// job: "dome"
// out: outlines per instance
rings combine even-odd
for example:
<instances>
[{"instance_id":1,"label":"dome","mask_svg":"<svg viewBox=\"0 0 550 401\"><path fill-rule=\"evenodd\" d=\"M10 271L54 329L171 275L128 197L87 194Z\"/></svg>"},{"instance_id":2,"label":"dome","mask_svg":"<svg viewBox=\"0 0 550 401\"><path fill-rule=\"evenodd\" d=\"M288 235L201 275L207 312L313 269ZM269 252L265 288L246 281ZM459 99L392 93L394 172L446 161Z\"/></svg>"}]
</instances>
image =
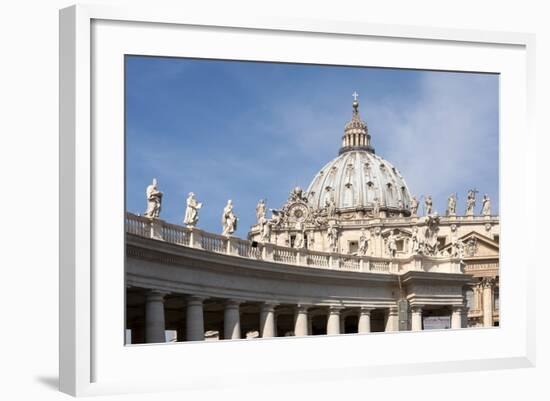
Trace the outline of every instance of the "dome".
<instances>
[{"instance_id":1,"label":"dome","mask_svg":"<svg viewBox=\"0 0 550 401\"><path fill-rule=\"evenodd\" d=\"M404 211L409 208L411 196L405 181L397 169L389 162L369 151L359 149L347 151L325 165L316 175L310 184L307 190L309 205L317 210L323 208L330 199L334 200L337 209L372 209L378 200L380 209Z\"/></svg>"},{"instance_id":2,"label":"dome","mask_svg":"<svg viewBox=\"0 0 550 401\"><path fill-rule=\"evenodd\" d=\"M346 124L338 157L334 159L324 166L314 178L307 189L308 203L315 209L322 209L333 199L336 209L345 210L360 209L358 210L374 209L376 204L380 210L387 210L408 213L411 196L404 179L396 168L387 161L376 155L372 146L367 124L360 119L358 98L355 92L351 121Z\"/></svg>"}]
</instances>

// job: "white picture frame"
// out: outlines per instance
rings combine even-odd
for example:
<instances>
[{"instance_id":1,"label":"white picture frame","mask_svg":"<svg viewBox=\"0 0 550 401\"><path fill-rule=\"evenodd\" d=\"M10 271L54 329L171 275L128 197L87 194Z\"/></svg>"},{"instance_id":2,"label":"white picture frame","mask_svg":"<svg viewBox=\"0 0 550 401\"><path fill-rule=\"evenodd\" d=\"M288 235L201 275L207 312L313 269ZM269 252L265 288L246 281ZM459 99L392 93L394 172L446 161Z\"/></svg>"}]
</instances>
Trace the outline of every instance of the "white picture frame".
<instances>
[{"instance_id":1,"label":"white picture frame","mask_svg":"<svg viewBox=\"0 0 550 401\"><path fill-rule=\"evenodd\" d=\"M534 36L528 34L442 29L422 27L378 25L365 22L343 22L244 17L237 19L203 15L188 15L164 10L77 5L60 11L60 390L75 396L129 392L205 389L215 381L217 386L245 385L248 381L296 380L320 380L408 374L413 369L416 374L534 366L534 290L532 246L522 231L533 230L535 209L528 206L527 191L516 191L534 184L534 168L530 156L535 150L535 138L531 127L534 83ZM501 188L501 324L500 328L417 333L405 332L363 336L357 335L307 339L273 339L268 341L174 344L125 347L123 339L123 263L124 209L123 169L122 80L122 54L141 54L324 63L442 70L483 71L501 74L500 126ZM364 52L351 50L365 46L372 52L367 62ZM521 132L522 147L514 147L514 136ZM176 363L183 358L193 362L184 366ZM160 363L165 367L160 373L155 367ZM393 348L391 356L381 350ZM505 163L513 156L517 163ZM254 45L261 36L262 46ZM215 357L220 363L208 363Z\"/></svg>"}]
</instances>

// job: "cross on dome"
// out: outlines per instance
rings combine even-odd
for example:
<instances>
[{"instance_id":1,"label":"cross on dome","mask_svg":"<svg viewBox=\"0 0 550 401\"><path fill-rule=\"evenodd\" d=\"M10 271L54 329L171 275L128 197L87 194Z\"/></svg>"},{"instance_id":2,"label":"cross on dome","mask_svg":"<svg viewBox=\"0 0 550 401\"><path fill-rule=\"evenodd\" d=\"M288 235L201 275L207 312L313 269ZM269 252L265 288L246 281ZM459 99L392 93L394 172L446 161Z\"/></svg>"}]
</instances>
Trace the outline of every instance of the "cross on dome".
<instances>
[{"instance_id":1,"label":"cross on dome","mask_svg":"<svg viewBox=\"0 0 550 401\"><path fill-rule=\"evenodd\" d=\"M355 90L354 93L351 95L353 96L355 101L357 101L358 96L359 96L357 92Z\"/></svg>"}]
</instances>

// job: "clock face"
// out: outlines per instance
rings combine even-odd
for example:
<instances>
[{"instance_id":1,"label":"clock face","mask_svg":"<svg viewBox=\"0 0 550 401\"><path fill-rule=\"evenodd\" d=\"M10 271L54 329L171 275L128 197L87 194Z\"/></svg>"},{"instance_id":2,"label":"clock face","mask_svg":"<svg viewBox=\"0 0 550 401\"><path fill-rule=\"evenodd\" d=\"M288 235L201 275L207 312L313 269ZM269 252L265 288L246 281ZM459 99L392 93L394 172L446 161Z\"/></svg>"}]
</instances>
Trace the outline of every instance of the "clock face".
<instances>
[{"instance_id":1,"label":"clock face","mask_svg":"<svg viewBox=\"0 0 550 401\"><path fill-rule=\"evenodd\" d=\"M289 211L289 215L293 221L302 222L307 218L308 211L307 206L306 206L302 204L296 204L291 207Z\"/></svg>"}]
</instances>

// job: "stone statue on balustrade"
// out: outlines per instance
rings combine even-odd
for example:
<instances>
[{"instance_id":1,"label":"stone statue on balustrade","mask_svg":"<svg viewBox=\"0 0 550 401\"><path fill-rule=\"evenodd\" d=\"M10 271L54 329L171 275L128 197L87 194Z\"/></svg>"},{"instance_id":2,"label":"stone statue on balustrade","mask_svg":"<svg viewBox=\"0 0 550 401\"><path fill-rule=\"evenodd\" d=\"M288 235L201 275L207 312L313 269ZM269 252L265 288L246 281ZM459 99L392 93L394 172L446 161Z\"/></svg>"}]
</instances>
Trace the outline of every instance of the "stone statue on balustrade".
<instances>
[{"instance_id":1,"label":"stone statue on balustrade","mask_svg":"<svg viewBox=\"0 0 550 401\"><path fill-rule=\"evenodd\" d=\"M476 204L475 196L476 190L469 190L467 195L466 204L466 216L473 216L474 214L475 202Z\"/></svg>"},{"instance_id":2,"label":"stone statue on balustrade","mask_svg":"<svg viewBox=\"0 0 550 401\"><path fill-rule=\"evenodd\" d=\"M238 219L234 213L233 208L232 202L233 201L229 200L224 208L222 216L222 226L223 228L222 235L227 236L232 235L237 229L237 225Z\"/></svg>"},{"instance_id":3,"label":"stone statue on balustrade","mask_svg":"<svg viewBox=\"0 0 550 401\"><path fill-rule=\"evenodd\" d=\"M327 238L329 243L330 251L333 252L337 252L338 250L338 230L335 225L331 222L329 222L329 225L327 231Z\"/></svg>"},{"instance_id":4,"label":"stone statue on balustrade","mask_svg":"<svg viewBox=\"0 0 550 401\"><path fill-rule=\"evenodd\" d=\"M431 215L433 211L433 203L432 196L430 195L428 195L425 200L425 215Z\"/></svg>"},{"instance_id":5,"label":"stone statue on balustrade","mask_svg":"<svg viewBox=\"0 0 550 401\"><path fill-rule=\"evenodd\" d=\"M447 216L455 216L456 214L456 209L457 199L456 194L451 194L448 198L448 203L446 213Z\"/></svg>"},{"instance_id":6,"label":"stone statue on balustrade","mask_svg":"<svg viewBox=\"0 0 550 401\"><path fill-rule=\"evenodd\" d=\"M201 208L202 204L197 201L193 192L189 192L187 200L187 205L184 218L183 223L187 225L187 227L196 227L199 219L198 212Z\"/></svg>"},{"instance_id":7,"label":"stone statue on balustrade","mask_svg":"<svg viewBox=\"0 0 550 401\"><path fill-rule=\"evenodd\" d=\"M258 223L260 223L261 219L264 218L265 220L266 212L266 205L264 200L262 198L258 203L256 207L256 215Z\"/></svg>"},{"instance_id":8,"label":"stone statue on balustrade","mask_svg":"<svg viewBox=\"0 0 550 401\"><path fill-rule=\"evenodd\" d=\"M482 209L481 214L484 216L490 216L491 214L491 203L488 194L484 194L484 195L482 203Z\"/></svg>"},{"instance_id":9,"label":"stone statue on balustrade","mask_svg":"<svg viewBox=\"0 0 550 401\"><path fill-rule=\"evenodd\" d=\"M260 223L260 231L261 237L260 237L262 242L270 242L271 236L271 224L272 224L265 216L260 219L259 225Z\"/></svg>"},{"instance_id":10,"label":"stone statue on balustrade","mask_svg":"<svg viewBox=\"0 0 550 401\"><path fill-rule=\"evenodd\" d=\"M158 184L156 178L154 178L151 184L147 187L146 191L147 205L147 209L143 215L150 218L158 218L160 214L161 208L161 203L163 194L158 189Z\"/></svg>"},{"instance_id":11,"label":"stone statue on balustrade","mask_svg":"<svg viewBox=\"0 0 550 401\"><path fill-rule=\"evenodd\" d=\"M419 204L417 199L413 196L411 200L410 208L411 212L411 216L412 216L416 217L417 215L418 206Z\"/></svg>"},{"instance_id":12,"label":"stone statue on balustrade","mask_svg":"<svg viewBox=\"0 0 550 401\"><path fill-rule=\"evenodd\" d=\"M359 254L363 256L366 256L369 250L370 241L371 237L371 233L363 227L361 230L361 234L359 240Z\"/></svg>"}]
</instances>

